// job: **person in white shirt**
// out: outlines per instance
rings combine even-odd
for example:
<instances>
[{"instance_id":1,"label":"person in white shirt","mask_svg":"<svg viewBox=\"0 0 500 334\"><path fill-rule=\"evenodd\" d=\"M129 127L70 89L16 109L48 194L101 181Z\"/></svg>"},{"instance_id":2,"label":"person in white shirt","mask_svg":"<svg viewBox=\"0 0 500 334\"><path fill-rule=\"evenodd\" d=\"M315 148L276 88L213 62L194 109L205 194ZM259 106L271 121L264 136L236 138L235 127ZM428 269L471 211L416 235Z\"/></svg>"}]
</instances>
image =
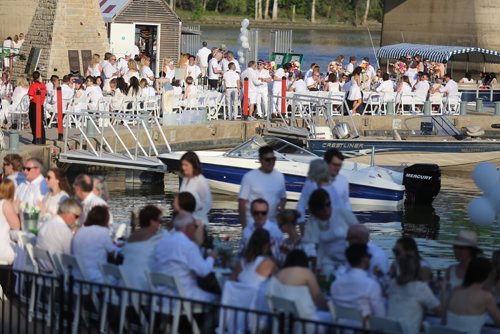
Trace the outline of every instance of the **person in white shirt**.
<instances>
[{"instance_id":1,"label":"person in white shirt","mask_svg":"<svg viewBox=\"0 0 500 334\"><path fill-rule=\"evenodd\" d=\"M14 197L15 199L15 205L22 210L26 207L37 208L39 203L43 201L44 196L48 193L49 189L47 182L43 175L44 170L43 163L37 158L30 158L25 163L23 168L25 177L26 177L25 181L17 186Z\"/></svg>"},{"instance_id":2,"label":"person in white shirt","mask_svg":"<svg viewBox=\"0 0 500 334\"><path fill-rule=\"evenodd\" d=\"M199 66L201 70L202 74L203 77L207 76L208 62L208 57L211 53L211 51L207 46L207 42L203 40L202 44L202 48L198 50L196 58L197 58L197 63Z\"/></svg>"},{"instance_id":3,"label":"person in white shirt","mask_svg":"<svg viewBox=\"0 0 500 334\"><path fill-rule=\"evenodd\" d=\"M108 59L103 62L102 67L102 75L104 79L104 88L102 88L106 91L109 91L109 84L110 80L117 77L120 73L116 66L117 60L116 56L112 54L108 54Z\"/></svg>"},{"instance_id":4,"label":"person in white shirt","mask_svg":"<svg viewBox=\"0 0 500 334\"><path fill-rule=\"evenodd\" d=\"M447 74L444 76L445 86L441 85L440 84L437 88L444 96L448 97L448 101L450 102L454 102L458 100L459 94L458 88L458 84L452 79L451 74ZM433 90L432 94L434 92L434 88Z\"/></svg>"},{"instance_id":5,"label":"person in white shirt","mask_svg":"<svg viewBox=\"0 0 500 334\"><path fill-rule=\"evenodd\" d=\"M151 270L162 272L177 278L181 284L184 292L183 297L201 301L214 301L216 296L198 287L197 278L205 277L213 271L215 253L208 252L206 259L204 259L198 246L193 240L196 232L197 226L195 219L190 213L184 212L179 212L173 221L175 231L170 234L166 234L163 239L159 242L155 252L154 266Z\"/></svg>"},{"instance_id":6,"label":"person in white shirt","mask_svg":"<svg viewBox=\"0 0 500 334\"><path fill-rule=\"evenodd\" d=\"M308 91L308 88L306 83L304 80L304 76L302 73L298 73L297 77L296 78L292 84L290 88L290 90L296 93L303 93Z\"/></svg>"},{"instance_id":7,"label":"person in white shirt","mask_svg":"<svg viewBox=\"0 0 500 334\"><path fill-rule=\"evenodd\" d=\"M102 65L101 64L101 59L99 54L93 54L91 62L85 72L86 77L87 76L92 76L94 77L101 76L103 69ZM108 63L107 60L106 63Z\"/></svg>"},{"instance_id":8,"label":"person in white shirt","mask_svg":"<svg viewBox=\"0 0 500 334\"><path fill-rule=\"evenodd\" d=\"M390 264L387 256L383 250L370 239L370 233L368 229L365 225L360 224L356 224L349 227L346 239L350 245L356 244L365 245L368 247L368 251L371 256L370 266L368 270L369 276L375 279L385 277L389 272L390 268Z\"/></svg>"},{"instance_id":9,"label":"person in white shirt","mask_svg":"<svg viewBox=\"0 0 500 334\"><path fill-rule=\"evenodd\" d=\"M329 193L333 208L341 208L352 211L352 206L349 197L349 182L345 176L340 174L344 158L343 154L338 150L333 148L326 151L324 155L324 160L328 165L329 173L333 180L330 186L324 187ZM308 178L305 183L302 189L301 195L297 203L296 210L300 213L299 224L303 224L305 221L305 215L309 199L313 191L317 189L318 185L313 181ZM313 174L318 174L318 171L313 171Z\"/></svg>"},{"instance_id":10,"label":"person in white shirt","mask_svg":"<svg viewBox=\"0 0 500 334\"><path fill-rule=\"evenodd\" d=\"M428 81L429 79L428 74L424 73L418 81L413 88L413 90L415 94L415 96L424 101L427 100L427 96L430 89L430 85Z\"/></svg>"},{"instance_id":11,"label":"person in white shirt","mask_svg":"<svg viewBox=\"0 0 500 334\"><path fill-rule=\"evenodd\" d=\"M198 85L198 79L202 77L202 72L199 66L195 64L195 57L194 55L190 55L188 60L188 64L186 65L184 78L185 80L188 76L192 77L194 81L194 85Z\"/></svg>"},{"instance_id":12,"label":"person in white shirt","mask_svg":"<svg viewBox=\"0 0 500 334\"><path fill-rule=\"evenodd\" d=\"M64 75L62 80L61 91L63 102L66 101L69 103L73 98L74 96L74 91L71 84L71 79L68 75ZM63 104L63 109L64 107L64 102Z\"/></svg>"},{"instance_id":13,"label":"person in white shirt","mask_svg":"<svg viewBox=\"0 0 500 334\"><path fill-rule=\"evenodd\" d=\"M356 66L357 60L358 59L354 56L352 56L349 58L349 62L346 66L345 74L351 74L354 70Z\"/></svg>"},{"instance_id":14,"label":"person in white shirt","mask_svg":"<svg viewBox=\"0 0 500 334\"><path fill-rule=\"evenodd\" d=\"M154 74L151 68L150 69L151 62L151 58L149 57L145 57L141 59L141 61L140 70L142 78L147 80L149 86L152 86L154 82L155 78Z\"/></svg>"},{"instance_id":15,"label":"person in white shirt","mask_svg":"<svg viewBox=\"0 0 500 334\"><path fill-rule=\"evenodd\" d=\"M314 68L318 66L317 65L316 63L312 63L310 67L310 69L308 69L308 70L305 74L304 78L307 79L311 77L312 77Z\"/></svg>"},{"instance_id":16,"label":"person in white shirt","mask_svg":"<svg viewBox=\"0 0 500 334\"><path fill-rule=\"evenodd\" d=\"M363 60L364 63L368 64L368 66L366 70L366 75L368 76L369 80L370 83L372 79L372 78L376 76L376 72L374 68L370 63L369 61L369 57L364 57Z\"/></svg>"},{"instance_id":17,"label":"person in white shirt","mask_svg":"<svg viewBox=\"0 0 500 334\"><path fill-rule=\"evenodd\" d=\"M255 104L257 103L257 95L259 86L264 85L262 81L258 77L256 70L256 61L250 61L247 68L241 75L241 79L244 83L244 79L248 79L248 100L249 107L248 116L247 120L255 120L254 115Z\"/></svg>"},{"instance_id":18,"label":"person in white shirt","mask_svg":"<svg viewBox=\"0 0 500 334\"><path fill-rule=\"evenodd\" d=\"M27 96L29 85L28 81L25 78L21 77L16 80L16 86L13 92L12 91L12 96L4 96L4 99L2 101L2 107L0 110L0 124L3 128L4 122L6 128L10 128L11 126L9 115L9 113L16 110L23 98Z\"/></svg>"},{"instance_id":19,"label":"person in white shirt","mask_svg":"<svg viewBox=\"0 0 500 334\"><path fill-rule=\"evenodd\" d=\"M263 146L259 148L259 160L261 164L261 168L247 172L242 178L238 200L239 219L243 228L254 223L250 211L250 203L257 198L263 198L269 205L268 219L272 222L276 222L276 217L278 212L285 208L286 200L285 176L280 172L274 169L276 159L272 147L268 146Z\"/></svg>"},{"instance_id":20,"label":"person in white shirt","mask_svg":"<svg viewBox=\"0 0 500 334\"><path fill-rule=\"evenodd\" d=\"M331 285L330 292L334 303L344 307L353 308L361 311L363 317L366 319L370 316L384 317L385 313L385 306L380 285L374 279L370 278L367 271L370 264L370 255L366 245L357 244L349 246L346 250L345 254L351 268L344 274L339 276Z\"/></svg>"},{"instance_id":21,"label":"person in white shirt","mask_svg":"<svg viewBox=\"0 0 500 334\"><path fill-rule=\"evenodd\" d=\"M223 87L226 100L226 104L228 109L228 119L231 120L236 119L238 110L239 99L241 88L241 82L240 77L236 71L234 63L230 63L228 71L224 73L223 78Z\"/></svg>"},{"instance_id":22,"label":"person in white shirt","mask_svg":"<svg viewBox=\"0 0 500 334\"><path fill-rule=\"evenodd\" d=\"M81 213L81 206L76 200L68 198L60 205L57 214L47 221L42 224L37 236L36 242L36 246L47 251L52 254L71 254L71 242L73 235L72 230L75 226ZM46 264L45 271L51 271L50 264Z\"/></svg>"},{"instance_id":23,"label":"person in white shirt","mask_svg":"<svg viewBox=\"0 0 500 334\"><path fill-rule=\"evenodd\" d=\"M82 207L82 211L79 222L81 227L85 223L88 214L93 207L98 206L103 206L108 207L108 204L100 197L94 194L93 189L93 182L92 178L88 175L84 174L80 174L74 180L73 184L75 195L81 202ZM110 213L109 225L112 226L113 224L113 218Z\"/></svg>"},{"instance_id":24,"label":"person in white shirt","mask_svg":"<svg viewBox=\"0 0 500 334\"><path fill-rule=\"evenodd\" d=\"M26 178L23 172L23 161L22 157L18 154L14 153L9 153L4 156L3 161L3 177L7 179L11 180L16 188L21 184L25 182Z\"/></svg>"},{"instance_id":25,"label":"person in white shirt","mask_svg":"<svg viewBox=\"0 0 500 334\"><path fill-rule=\"evenodd\" d=\"M11 51L12 45L12 39L9 35L3 42L3 48L6 53ZM10 57L4 57L4 68L9 68L10 64Z\"/></svg>"},{"instance_id":26,"label":"person in white shirt","mask_svg":"<svg viewBox=\"0 0 500 334\"><path fill-rule=\"evenodd\" d=\"M475 81L472 77L470 72L466 72L464 76L459 82L461 84L474 84L475 82Z\"/></svg>"},{"instance_id":27,"label":"person in white shirt","mask_svg":"<svg viewBox=\"0 0 500 334\"><path fill-rule=\"evenodd\" d=\"M319 70L315 70L312 75L312 76L307 78L306 81L307 89L310 91L317 91L319 90L320 80L321 82L320 74Z\"/></svg>"},{"instance_id":28,"label":"person in white shirt","mask_svg":"<svg viewBox=\"0 0 500 334\"><path fill-rule=\"evenodd\" d=\"M394 85L388 73L383 73L382 77L383 79L382 83L376 88L376 92L381 93L393 93L394 91Z\"/></svg>"},{"instance_id":29,"label":"person in white shirt","mask_svg":"<svg viewBox=\"0 0 500 334\"><path fill-rule=\"evenodd\" d=\"M99 100L103 97L103 93L100 86L96 84L96 79L90 76L86 78L86 82L87 86L85 90L85 94L89 99L89 101L88 108L92 110L98 110L98 106ZM108 82L108 86L109 88L109 84Z\"/></svg>"},{"instance_id":30,"label":"person in white shirt","mask_svg":"<svg viewBox=\"0 0 500 334\"><path fill-rule=\"evenodd\" d=\"M408 76L411 85L413 86L416 84L417 80L417 76L418 72L416 63L412 63L404 75Z\"/></svg>"},{"instance_id":31,"label":"person in white shirt","mask_svg":"<svg viewBox=\"0 0 500 334\"><path fill-rule=\"evenodd\" d=\"M275 71L273 81L274 79L272 90L272 94L275 96L282 96L282 78L288 76L288 72L290 71L291 67L292 66L288 63L284 65L283 64L283 68L279 68ZM278 97L273 97L273 104L272 102L273 108L272 112L274 116L275 115L282 112L281 107L281 103L282 99Z\"/></svg>"},{"instance_id":32,"label":"person in white shirt","mask_svg":"<svg viewBox=\"0 0 500 334\"><path fill-rule=\"evenodd\" d=\"M229 70L229 66L228 68L229 63L233 62L235 66L235 70L237 73L241 73L241 70L240 65L237 59L234 58L234 54L230 51L229 50L226 54L226 56L223 60L222 58L221 64L223 72L225 72Z\"/></svg>"},{"instance_id":33,"label":"person in white shirt","mask_svg":"<svg viewBox=\"0 0 500 334\"><path fill-rule=\"evenodd\" d=\"M116 67L120 73L118 74L123 77L128 71L129 67L128 66L128 62L131 58L132 60L132 52L128 51L124 54L124 57L120 57L116 66Z\"/></svg>"},{"instance_id":34,"label":"person in white shirt","mask_svg":"<svg viewBox=\"0 0 500 334\"><path fill-rule=\"evenodd\" d=\"M223 57L223 56L222 52L218 51L217 51L214 57L209 61L208 68L208 83L210 87L212 90L216 90L218 87L219 81L219 77L223 75L223 71L221 66L220 63Z\"/></svg>"},{"instance_id":35,"label":"person in white shirt","mask_svg":"<svg viewBox=\"0 0 500 334\"><path fill-rule=\"evenodd\" d=\"M268 221L268 217L269 207L267 202L261 198L253 200L250 206L250 211L254 221L254 225L248 225L243 229L240 247L240 254L245 249L254 231L259 228L263 228L269 232L271 241L271 249L275 258L280 257L280 246L284 240L284 236L277 223Z\"/></svg>"},{"instance_id":36,"label":"person in white shirt","mask_svg":"<svg viewBox=\"0 0 500 334\"><path fill-rule=\"evenodd\" d=\"M256 107L257 117L263 118L267 118L268 101L268 97L269 83L273 81L270 75L268 70L264 68L264 63L263 59L258 61L257 74L258 78L262 81L262 85L258 86L257 93L257 100Z\"/></svg>"}]
</instances>

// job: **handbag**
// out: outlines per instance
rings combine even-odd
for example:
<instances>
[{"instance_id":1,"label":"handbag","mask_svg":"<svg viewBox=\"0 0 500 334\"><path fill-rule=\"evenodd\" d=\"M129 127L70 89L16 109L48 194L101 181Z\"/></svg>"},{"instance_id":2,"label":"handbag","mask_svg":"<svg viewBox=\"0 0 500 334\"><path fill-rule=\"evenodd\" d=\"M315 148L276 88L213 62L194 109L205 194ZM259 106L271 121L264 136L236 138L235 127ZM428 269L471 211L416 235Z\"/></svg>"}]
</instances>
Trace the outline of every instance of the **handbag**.
<instances>
[{"instance_id":1,"label":"handbag","mask_svg":"<svg viewBox=\"0 0 500 334\"><path fill-rule=\"evenodd\" d=\"M197 277L197 281L199 288L200 288L205 291L217 295L221 295L222 291L218 281L214 272L210 272L207 276L203 277Z\"/></svg>"}]
</instances>

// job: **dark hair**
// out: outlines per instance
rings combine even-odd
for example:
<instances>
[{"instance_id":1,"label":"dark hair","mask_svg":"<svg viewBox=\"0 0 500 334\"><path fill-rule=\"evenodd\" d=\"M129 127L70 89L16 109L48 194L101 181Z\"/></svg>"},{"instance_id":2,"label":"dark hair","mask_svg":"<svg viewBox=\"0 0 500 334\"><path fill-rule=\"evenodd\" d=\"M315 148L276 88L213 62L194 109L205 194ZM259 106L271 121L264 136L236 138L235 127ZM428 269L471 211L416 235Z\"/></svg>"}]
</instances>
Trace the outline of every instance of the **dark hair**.
<instances>
[{"instance_id":1,"label":"dark hair","mask_svg":"<svg viewBox=\"0 0 500 334\"><path fill-rule=\"evenodd\" d=\"M397 264L399 268L399 274L396 279L397 285L404 285L410 282L419 280L420 266L420 257L411 254L400 257L398 260Z\"/></svg>"},{"instance_id":2,"label":"dark hair","mask_svg":"<svg viewBox=\"0 0 500 334\"><path fill-rule=\"evenodd\" d=\"M390 77L388 73L383 73L382 78L384 81L390 80L389 79Z\"/></svg>"},{"instance_id":3,"label":"dark hair","mask_svg":"<svg viewBox=\"0 0 500 334\"><path fill-rule=\"evenodd\" d=\"M269 210L269 206L267 201L262 198L258 198L254 200L253 200L250 205L250 209L252 212L254 204L258 204L257 203L261 204L265 204L268 208Z\"/></svg>"},{"instance_id":4,"label":"dark hair","mask_svg":"<svg viewBox=\"0 0 500 334\"><path fill-rule=\"evenodd\" d=\"M360 75L362 72L362 68L358 66L358 67L355 68L352 73L353 77L355 75Z\"/></svg>"},{"instance_id":5,"label":"dark hair","mask_svg":"<svg viewBox=\"0 0 500 334\"><path fill-rule=\"evenodd\" d=\"M289 63L287 63L283 65L283 69L287 71L289 71L292 67L293 66Z\"/></svg>"},{"instance_id":6,"label":"dark hair","mask_svg":"<svg viewBox=\"0 0 500 334\"><path fill-rule=\"evenodd\" d=\"M412 255L416 256L416 257L420 258L417 242L411 237L405 236L400 238L396 241L396 244L400 244L402 247L404 251L407 256Z\"/></svg>"},{"instance_id":7,"label":"dark hair","mask_svg":"<svg viewBox=\"0 0 500 334\"><path fill-rule=\"evenodd\" d=\"M120 77L116 78L116 87L124 94L126 93L128 89L128 85L127 84L123 78L124 77Z\"/></svg>"},{"instance_id":8,"label":"dark hair","mask_svg":"<svg viewBox=\"0 0 500 334\"><path fill-rule=\"evenodd\" d=\"M140 84L138 79L134 76L132 76L129 81L129 85L128 92L132 91L133 95L135 95L139 94L140 88Z\"/></svg>"},{"instance_id":9,"label":"dark hair","mask_svg":"<svg viewBox=\"0 0 500 334\"><path fill-rule=\"evenodd\" d=\"M404 76L403 75L401 79L403 82L407 82L405 83L410 84L409 77L405 75Z\"/></svg>"},{"instance_id":10,"label":"dark hair","mask_svg":"<svg viewBox=\"0 0 500 334\"><path fill-rule=\"evenodd\" d=\"M139 215L139 224L141 228L149 227L152 220L159 220L162 212L159 208L154 205L148 205L146 206L140 210Z\"/></svg>"},{"instance_id":11,"label":"dark hair","mask_svg":"<svg viewBox=\"0 0 500 334\"><path fill-rule=\"evenodd\" d=\"M160 71L159 73L159 77L161 78L165 78L166 77L166 73L164 71Z\"/></svg>"},{"instance_id":12,"label":"dark hair","mask_svg":"<svg viewBox=\"0 0 500 334\"><path fill-rule=\"evenodd\" d=\"M349 62L354 61L356 61L356 57L354 56L350 56L349 61Z\"/></svg>"},{"instance_id":13,"label":"dark hair","mask_svg":"<svg viewBox=\"0 0 500 334\"><path fill-rule=\"evenodd\" d=\"M202 172L202 168L201 163L198 156L195 152L191 151L187 151L187 152L183 154L180 160L181 164L183 160L184 160L191 164L193 168L193 176L197 176L201 174Z\"/></svg>"},{"instance_id":14,"label":"dark hair","mask_svg":"<svg viewBox=\"0 0 500 334\"><path fill-rule=\"evenodd\" d=\"M34 71L32 74L32 79L35 81L39 81L40 77L40 72L38 71Z\"/></svg>"},{"instance_id":15,"label":"dark hair","mask_svg":"<svg viewBox=\"0 0 500 334\"><path fill-rule=\"evenodd\" d=\"M108 207L107 207L103 205L97 205L99 206L94 206L89 212L87 216L85 221L84 226L89 226L96 225L104 227L108 227L110 216Z\"/></svg>"},{"instance_id":16,"label":"dark hair","mask_svg":"<svg viewBox=\"0 0 500 334\"><path fill-rule=\"evenodd\" d=\"M478 257L480 258L475 258L471 260L467 268L462 286L464 287L468 287L475 283L481 283L485 282L488 278L493 268L490 260L482 257Z\"/></svg>"},{"instance_id":17,"label":"dark hair","mask_svg":"<svg viewBox=\"0 0 500 334\"><path fill-rule=\"evenodd\" d=\"M205 41L203 41L202 44L202 46L206 47L207 46L207 42Z\"/></svg>"},{"instance_id":18,"label":"dark hair","mask_svg":"<svg viewBox=\"0 0 500 334\"><path fill-rule=\"evenodd\" d=\"M446 77L452 79L452 77L450 73L446 73L445 76Z\"/></svg>"},{"instance_id":19,"label":"dark hair","mask_svg":"<svg viewBox=\"0 0 500 334\"><path fill-rule=\"evenodd\" d=\"M337 82L337 77L335 73L330 73L328 76L328 82L332 82L333 83Z\"/></svg>"},{"instance_id":20,"label":"dark hair","mask_svg":"<svg viewBox=\"0 0 500 334\"><path fill-rule=\"evenodd\" d=\"M325 203L330 200L330 198L328 192L322 188L317 188L311 195L308 204L309 210L313 216L317 216L324 208L325 207Z\"/></svg>"},{"instance_id":21,"label":"dark hair","mask_svg":"<svg viewBox=\"0 0 500 334\"><path fill-rule=\"evenodd\" d=\"M59 186L61 190L65 191L66 193L71 194L72 190L70 186L65 173L64 170L57 168L52 168L48 170L51 171L52 171L59 182Z\"/></svg>"},{"instance_id":22,"label":"dark hair","mask_svg":"<svg viewBox=\"0 0 500 334\"><path fill-rule=\"evenodd\" d=\"M75 179L73 183L74 186L76 186L80 187L83 192L91 192L93 189L93 181L91 177L89 175L85 174L79 174Z\"/></svg>"},{"instance_id":23,"label":"dark hair","mask_svg":"<svg viewBox=\"0 0 500 334\"><path fill-rule=\"evenodd\" d=\"M260 147L258 153L259 151L259 159L260 159L265 155L269 153L273 153L274 151L272 147L267 145L265 146Z\"/></svg>"},{"instance_id":24,"label":"dark hair","mask_svg":"<svg viewBox=\"0 0 500 334\"><path fill-rule=\"evenodd\" d=\"M295 249L288 253L288 254L284 263L283 268L292 267L299 267L308 268L309 264L308 263L308 259L306 254L303 250L299 249Z\"/></svg>"},{"instance_id":25,"label":"dark hair","mask_svg":"<svg viewBox=\"0 0 500 334\"><path fill-rule=\"evenodd\" d=\"M181 192L177 194L178 203L180 208L185 211L192 213L195 211L196 207L196 200L194 196L194 195L189 192Z\"/></svg>"},{"instance_id":26,"label":"dark hair","mask_svg":"<svg viewBox=\"0 0 500 334\"><path fill-rule=\"evenodd\" d=\"M185 80L186 84L190 85L193 84L193 77L189 76L185 78L187 79Z\"/></svg>"},{"instance_id":27,"label":"dark hair","mask_svg":"<svg viewBox=\"0 0 500 334\"><path fill-rule=\"evenodd\" d=\"M361 264L364 257L369 256L368 249L366 244L351 244L345 251L345 256L351 267L357 267Z\"/></svg>"},{"instance_id":28,"label":"dark hair","mask_svg":"<svg viewBox=\"0 0 500 334\"><path fill-rule=\"evenodd\" d=\"M470 72L466 72L465 74L465 78L468 78L466 79L471 80L471 73Z\"/></svg>"},{"instance_id":29,"label":"dark hair","mask_svg":"<svg viewBox=\"0 0 500 334\"><path fill-rule=\"evenodd\" d=\"M19 154L11 153L4 156L3 161L6 164L11 164L14 170L18 172L22 171L23 167L23 159Z\"/></svg>"},{"instance_id":30,"label":"dark hair","mask_svg":"<svg viewBox=\"0 0 500 334\"><path fill-rule=\"evenodd\" d=\"M96 78L92 76L88 76L85 78L85 82L90 81L94 84L96 84Z\"/></svg>"},{"instance_id":31,"label":"dark hair","mask_svg":"<svg viewBox=\"0 0 500 334\"><path fill-rule=\"evenodd\" d=\"M341 152L337 149L333 148L330 148L325 152L323 157L326 162L329 163L330 163L334 156L335 157L336 157L342 161L345 159L345 158Z\"/></svg>"},{"instance_id":32,"label":"dark hair","mask_svg":"<svg viewBox=\"0 0 500 334\"><path fill-rule=\"evenodd\" d=\"M265 245L270 246L271 241L270 239L270 235L268 231L262 228L256 228L252 234L245 249L244 254L244 258L247 263L249 263L256 259L259 256L265 255L266 256L271 255L269 246L267 250L265 250Z\"/></svg>"}]
</instances>

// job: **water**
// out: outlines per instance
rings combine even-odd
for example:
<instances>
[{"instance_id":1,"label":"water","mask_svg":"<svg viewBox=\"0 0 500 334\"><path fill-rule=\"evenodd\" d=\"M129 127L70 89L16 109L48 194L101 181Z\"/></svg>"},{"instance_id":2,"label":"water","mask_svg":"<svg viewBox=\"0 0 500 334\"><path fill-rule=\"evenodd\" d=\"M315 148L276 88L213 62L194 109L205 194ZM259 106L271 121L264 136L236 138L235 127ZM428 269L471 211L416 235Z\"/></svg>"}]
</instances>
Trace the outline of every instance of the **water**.
<instances>
[{"instance_id":1,"label":"water","mask_svg":"<svg viewBox=\"0 0 500 334\"><path fill-rule=\"evenodd\" d=\"M374 64L376 61L368 31L335 31L307 29L293 30L293 41L292 45L294 53L299 53L304 54L302 65L302 70L307 70L313 62L319 64L322 71L326 71L329 63L339 55L344 55L345 59L344 63L347 64L349 56L356 56L359 60L366 56L370 57L370 62ZM206 27L202 26L202 40L207 41L209 48L225 44L227 48L235 53L240 47L238 37L240 32L238 28L226 27L222 28L218 27ZM259 58L266 60L269 59L269 50L270 42L269 37L270 29L259 29ZM371 32L376 51L380 43L380 31L373 31Z\"/></svg>"},{"instance_id":2,"label":"water","mask_svg":"<svg viewBox=\"0 0 500 334\"><path fill-rule=\"evenodd\" d=\"M403 235L412 236L416 239L422 254L430 263L434 269L444 269L454 261L451 242L459 230L464 229L475 230L480 236L480 246L489 257L500 240L500 231L498 226L478 228L469 222L466 211L467 204L471 199L481 195L469 177L455 177L443 176L441 192L434 201L434 210L418 208L416 209L406 208L399 211L384 211L380 212L367 210L354 212L359 221L367 225L371 232L372 239L386 252L388 256L392 257L392 249L396 240ZM131 210L138 212L143 205L152 204L159 206L167 217L171 214L171 205L174 196L179 186L177 177L171 174L165 176L165 186L147 186L141 185L129 186L124 183L125 171L115 171L106 177L110 191L110 198L109 203L115 220L119 222L129 222ZM240 237L241 227L238 222L237 207L237 196L232 196L215 194L213 206L210 216L209 232L215 235L230 237L230 242L236 245ZM295 208L295 202L289 202L287 208Z\"/></svg>"}]
</instances>

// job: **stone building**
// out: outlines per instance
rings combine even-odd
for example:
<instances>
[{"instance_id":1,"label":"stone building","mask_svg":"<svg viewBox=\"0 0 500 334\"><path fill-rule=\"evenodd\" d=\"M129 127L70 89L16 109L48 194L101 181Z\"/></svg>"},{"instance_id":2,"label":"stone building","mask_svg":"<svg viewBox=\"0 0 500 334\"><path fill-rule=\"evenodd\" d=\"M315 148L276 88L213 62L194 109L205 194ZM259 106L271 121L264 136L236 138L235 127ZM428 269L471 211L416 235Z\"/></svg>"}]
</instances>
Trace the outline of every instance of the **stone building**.
<instances>
[{"instance_id":1,"label":"stone building","mask_svg":"<svg viewBox=\"0 0 500 334\"><path fill-rule=\"evenodd\" d=\"M84 73L86 65L92 53L104 54L110 48L103 19L97 1L81 0L39 0L26 35L26 40L23 44L20 53L26 55L27 60L18 60L14 67L14 76L18 76L28 74L36 68L41 72L43 79L53 74L61 76L67 73L71 70L75 72Z\"/></svg>"},{"instance_id":2,"label":"stone building","mask_svg":"<svg viewBox=\"0 0 500 334\"><path fill-rule=\"evenodd\" d=\"M385 0L385 11L383 23L381 46L405 42L410 43L446 45L472 46L500 51L500 25L496 22L500 16L500 1L495 0Z\"/></svg>"},{"instance_id":3,"label":"stone building","mask_svg":"<svg viewBox=\"0 0 500 334\"><path fill-rule=\"evenodd\" d=\"M2 40L9 36L13 37L17 34L22 33L26 34L29 27L37 5L38 0L0 0L0 16L2 19L0 26L0 35Z\"/></svg>"}]
</instances>

